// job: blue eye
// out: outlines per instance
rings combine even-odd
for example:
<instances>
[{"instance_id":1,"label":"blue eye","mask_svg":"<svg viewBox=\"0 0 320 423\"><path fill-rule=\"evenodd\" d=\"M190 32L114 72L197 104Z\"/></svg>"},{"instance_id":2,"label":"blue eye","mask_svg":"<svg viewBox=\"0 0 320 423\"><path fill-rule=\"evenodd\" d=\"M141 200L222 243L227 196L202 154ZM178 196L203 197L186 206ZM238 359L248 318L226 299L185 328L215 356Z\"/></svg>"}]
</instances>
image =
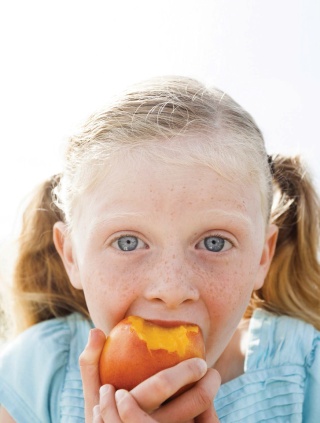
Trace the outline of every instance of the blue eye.
<instances>
[{"instance_id":1,"label":"blue eye","mask_svg":"<svg viewBox=\"0 0 320 423\"><path fill-rule=\"evenodd\" d=\"M137 237L132 235L124 235L115 240L112 244L113 247L122 251L133 251L137 249L144 248L146 247L146 244L141 240Z\"/></svg>"},{"instance_id":2,"label":"blue eye","mask_svg":"<svg viewBox=\"0 0 320 423\"><path fill-rule=\"evenodd\" d=\"M120 250L125 251L132 251L136 249L138 245L138 238L134 236L123 236L117 240L117 244Z\"/></svg>"},{"instance_id":3,"label":"blue eye","mask_svg":"<svg viewBox=\"0 0 320 423\"><path fill-rule=\"evenodd\" d=\"M219 252L227 250L231 248L232 244L227 240L219 236L211 236L204 238L204 240L199 244L203 249L203 247L209 251L214 252Z\"/></svg>"}]
</instances>

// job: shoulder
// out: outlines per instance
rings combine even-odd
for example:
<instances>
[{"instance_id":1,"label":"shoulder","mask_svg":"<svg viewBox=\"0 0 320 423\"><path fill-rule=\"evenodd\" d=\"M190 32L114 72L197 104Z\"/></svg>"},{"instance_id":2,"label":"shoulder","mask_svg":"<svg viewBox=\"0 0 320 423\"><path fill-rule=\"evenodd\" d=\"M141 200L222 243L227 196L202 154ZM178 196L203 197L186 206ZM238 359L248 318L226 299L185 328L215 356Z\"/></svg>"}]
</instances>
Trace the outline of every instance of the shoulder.
<instances>
[{"instance_id":1,"label":"shoulder","mask_svg":"<svg viewBox=\"0 0 320 423\"><path fill-rule=\"evenodd\" d=\"M320 333L319 330L314 338L312 347L309 354L306 359L306 386L305 393L304 414L307 421L318 421L320 414L320 401L319 403L320 395ZM311 420L317 418L317 420Z\"/></svg>"},{"instance_id":2,"label":"shoulder","mask_svg":"<svg viewBox=\"0 0 320 423\"><path fill-rule=\"evenodd\" d=\"M245 374L221 386L215 401L217 411L221 422L227 421L252 422L269 420L274 421L317 421L320 414L320 333L311 325L298 319L286 316L278 316L263 310L256 310L250 322L248 347L245 364Z\"/></svg>"},{"instance_id":3,"label":"shoulder","mask_svg":"<svg viewBox=\"0 0 320 423\"><path fill-rule=\"evenodd\" d=\"M311 325L299 319L283 315L279 316L261 309L255 311L251 320L249 330L249 341L246 365L248 369L253 368L265 368L291 364L305 366L314 359L316 347L319 340L320 332Z\"/></svg>"},{"instance_id":4,"label":"shoulder","mask_svg":"<svg viewBox=\"0 0 320 423\"><path fill-rule=\"evenodd\" d=\"M61 400L67 375L71 368L78 369L78 357L86 343L91 323L76 313L63 318L52 319L35 325L24 332L5 346L0 356L0 402L18 422L31 421L35 422L60 421L58 416L56 420L50 415L60 413L58 405Z\"/></svg>"},{"instance_id":5,"label":"shoulder","mask_svg":"<svg viewBox=\"0 0 320 423\"><path fill-rule=\"evenodd\" d=\"M62 318L57 318L42 322L33 326L26 330L11 341L6 344L0 354L0 366L3 367L6 362L12 362L15 358L17 366L21 363L24 365L28 362L41 366L44 360L36 361L40 357L45 357L45 362L52 361L58 365L65 362L71 348L81 348L83 343L83 338L87 339L88 332L93 325L76 312L70 315Z\"/></svg>"},{"instance_id":6,"label":"shoulder","mask_svg":"<svg viewBox=\"0 0 320 423\"><path fill-rule=\"evenodd\" d=\"M315 416L320 416L320 332L314 326L299 319L287 316L278 316L262 310L257 310L252 319L250 331L250 347L247 358L247 372L264 372L267 383L277 389L278 395L288 396L288 402L295 398L296 409L300 401L303 418L303 421L316 421Z\"/></svg>"}]
</instances>

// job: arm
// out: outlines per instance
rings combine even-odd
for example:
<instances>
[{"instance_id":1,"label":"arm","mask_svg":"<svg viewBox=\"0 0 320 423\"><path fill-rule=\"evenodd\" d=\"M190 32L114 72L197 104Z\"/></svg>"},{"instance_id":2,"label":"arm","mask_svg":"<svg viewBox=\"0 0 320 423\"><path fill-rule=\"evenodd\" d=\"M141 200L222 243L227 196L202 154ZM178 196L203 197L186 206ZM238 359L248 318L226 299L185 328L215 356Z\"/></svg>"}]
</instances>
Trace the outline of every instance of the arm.
<instances>
[{"instance_id":1,"label":"arm","mask_svg":"<svg viewBox=\"0 0 320 423\"><path fill-rule=\"evenodd\" d=\"M0 422L3 423L15 423L15 422L11 416L9 414L6 409L0 406Z\"/></svg>"},{"instance_id":2,"label":"arm","mask_svg":"<svg viewBox=\"0 0 320 423\"><path fill-rule=\"evenodd\" d=\"M315 339L313 349L311 353L312 360L307 365L307 372L306 387L304 403L303 418L303 422L309 422L318 421L320 414L320 404L319 400L320 396L320 333Z\"/></svg>"}]
</instances>

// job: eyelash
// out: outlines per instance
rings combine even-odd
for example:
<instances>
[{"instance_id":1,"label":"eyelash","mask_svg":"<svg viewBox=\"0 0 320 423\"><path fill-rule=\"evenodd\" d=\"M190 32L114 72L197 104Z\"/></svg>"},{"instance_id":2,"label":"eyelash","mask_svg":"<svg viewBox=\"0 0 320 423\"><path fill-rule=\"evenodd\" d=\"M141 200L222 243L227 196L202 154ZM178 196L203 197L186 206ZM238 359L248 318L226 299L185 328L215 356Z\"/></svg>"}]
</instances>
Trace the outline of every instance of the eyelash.
<instances>
[{"instance_id":1,"label":"eyelash","mask_svg":"<svg viewBox=\"0 0 320 423\"><path fill-rule=\"evenodd\" d=\"M219 233L210 234L201 239L202 240L195 244L196 249L203 249L209 252L216 253L222 253L229 250L234 247L234 243L230 239ZM137 236L132 234L124 234L119 236L110 243L111 246L116 249L123 252L127 252L136 251L137 249L146 249L150 247L146 244L143 240ZM207 241L211 238L215 238L222 241L223 244L221 249L217 251L209 248L210 244L206 245L206 241ZM119 240L125 240L125 238L128 238L127 242L123 244L122 249L119 245ZM203 243L205 248L199 248L199 245ZM215 245L214 241L211 245L213 247L219 243L219 240ZM230 244L227 249L225 249L226 243ZM130 248L133 244L133 248L131 250ZM143 243L143 246L141 246L141 243ZM136 239L136 244L134 243ZM131 241L128 239L131 238ZM140 248L139 248L139 244L140 244Z\"/></svg>"},{"instance_id":2,"label":"eyelash","mask_svg":"<svg viewBox=\"0 0 320 423\"><path fill-rule=\"evenodd\" d=\"M196 244L196 247L200 245L199 244L203 243L210 238L217 238L223 241L224 244L221 250L219 251L215 251L216 254L221 253L222 253L229 250L234 247L234 243L228 238L224 235L220 233L214 233L206 236L200 241ZM226 249L224 249L226 243L230 244L230 246ZM208 248L203 248L209 252L214 252Z\"/></svg>"},{"instance_id":3,"label":"eyelash","mask_svg":"<svg viewBox=\"0 0 320 423\"><path fill-rule=\"evenodd\" d=\"M121 249L118 244L118 246L113 245L119 242L119 240L127 238L135 238L137 241L137 246L142 243L144 244L144 246L148 248L147 244L140 238L138 236L131 234L123 234L123 235L116 237L118 238L113 239L111 243L110 244L112 247L120 251L127 252L134 251L138 248L134 248L133 250L127 249ZM128 246L131 244L127 243L127 247ZM139 249L141 249L140 247Z\"/></svg>"}]
</instances>

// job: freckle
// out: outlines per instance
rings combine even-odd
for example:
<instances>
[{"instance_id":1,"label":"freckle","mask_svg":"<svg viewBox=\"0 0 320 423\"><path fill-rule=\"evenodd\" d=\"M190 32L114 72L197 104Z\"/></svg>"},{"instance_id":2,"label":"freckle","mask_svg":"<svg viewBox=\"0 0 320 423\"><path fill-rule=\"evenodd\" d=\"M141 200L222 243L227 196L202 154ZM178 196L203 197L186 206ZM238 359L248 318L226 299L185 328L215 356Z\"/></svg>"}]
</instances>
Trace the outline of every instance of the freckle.
<instances>
[{"instance_id":1,"label":"freckle","mask_svg":"<svg viewBox=\"0 0 320 423\"><path fill-rule=\"evenodd\" d=\"M174 255L173 253L172 258L175 259L176 257L175 253Z\"/></svg>"}]
</instances>

